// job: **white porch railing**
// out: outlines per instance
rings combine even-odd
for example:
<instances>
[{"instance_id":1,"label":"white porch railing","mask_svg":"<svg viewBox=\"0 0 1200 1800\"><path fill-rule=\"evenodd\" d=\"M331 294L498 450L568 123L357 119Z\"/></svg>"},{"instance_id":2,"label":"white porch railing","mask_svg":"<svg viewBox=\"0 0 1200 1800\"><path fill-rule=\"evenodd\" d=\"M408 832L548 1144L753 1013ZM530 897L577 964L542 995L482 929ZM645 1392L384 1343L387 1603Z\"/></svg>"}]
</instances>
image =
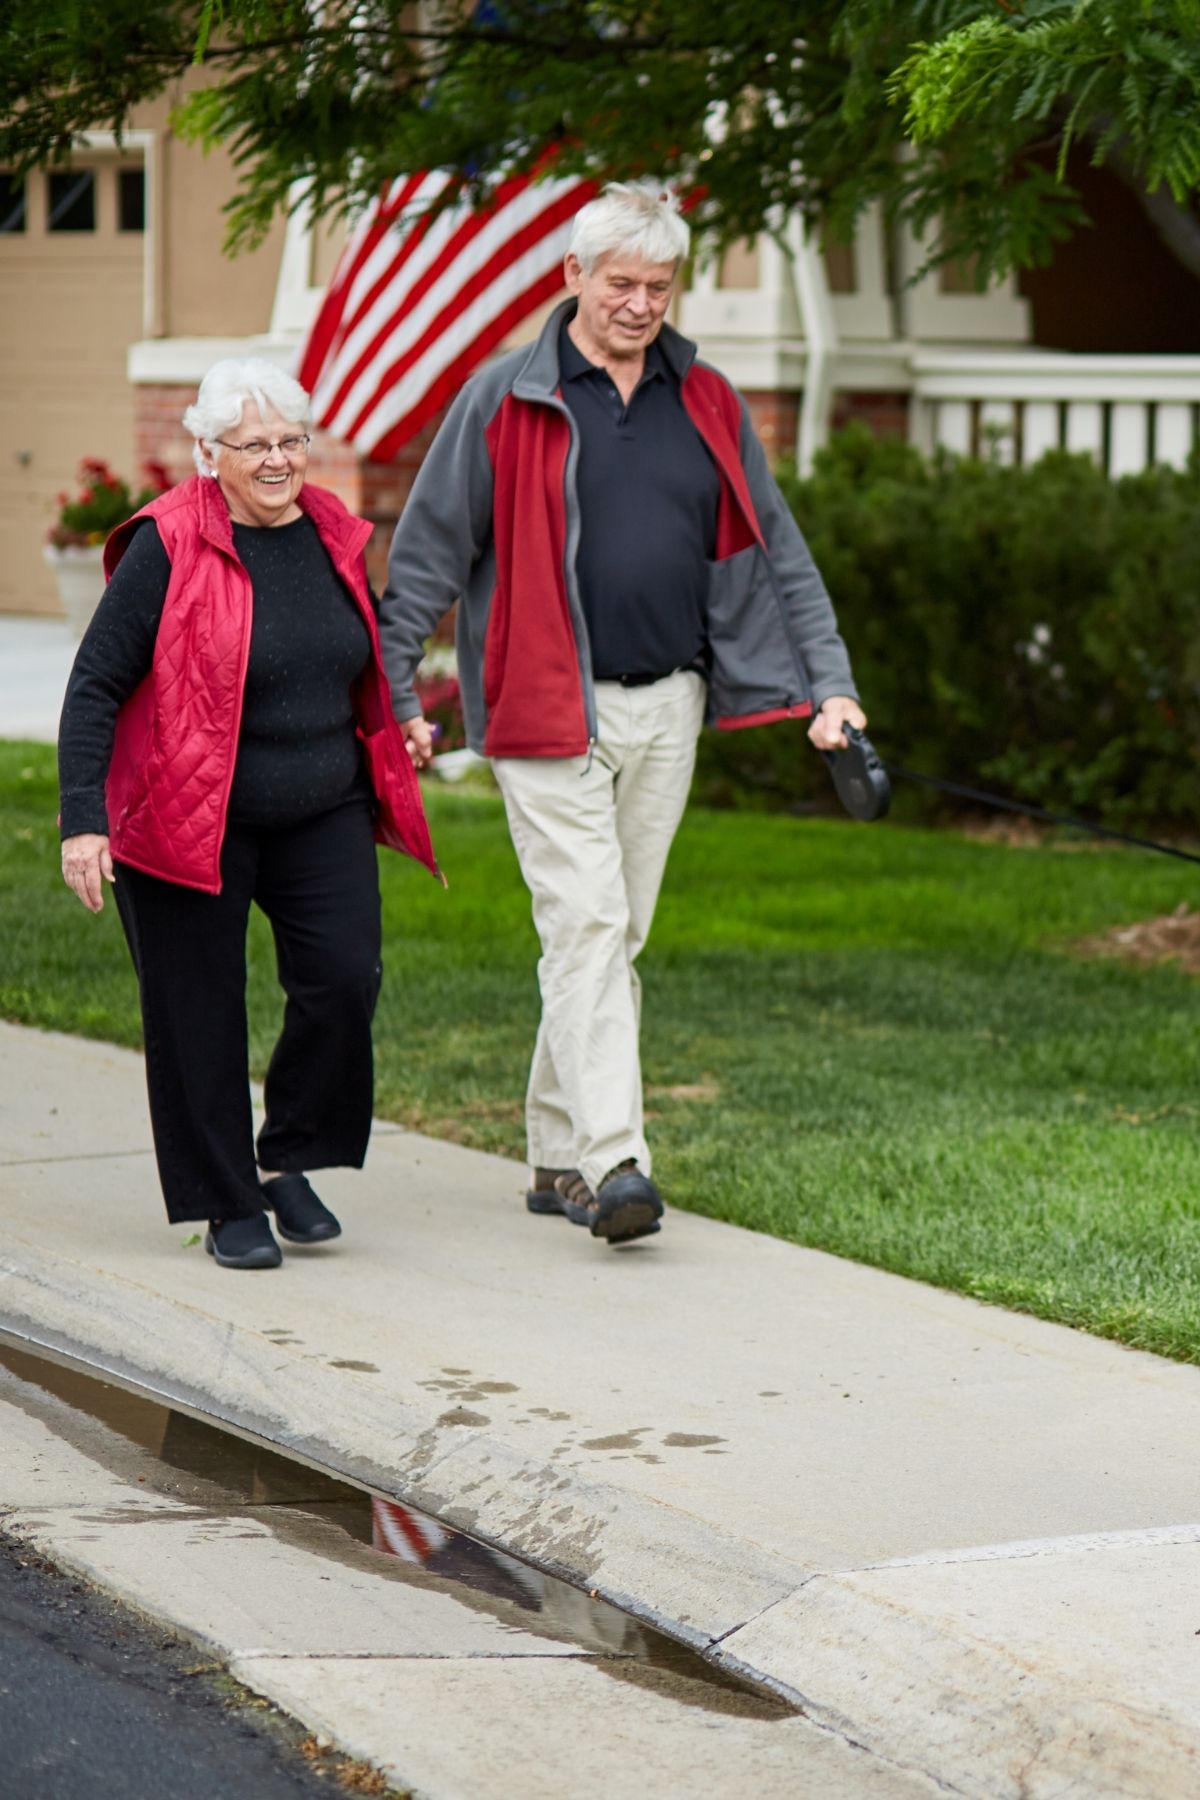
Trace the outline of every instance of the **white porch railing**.
<instances>
[{"instance_id":1,"label":"white porch railing","mask_svg":"<svg viewBox=\"0 0 1200 1800\"><path fill-rule=\"evenodd\" d=\"M912 381L911 439L926 451L942 446L962 454L990 452L1006 462L1031 463L1053 447L1090 453L1111 476L1136 473L1155 462L1182 468L1200 433L1200 356L1074 354L1016 350L984 352L918 351L909 362Z\"/></svg>"}]
</instances>

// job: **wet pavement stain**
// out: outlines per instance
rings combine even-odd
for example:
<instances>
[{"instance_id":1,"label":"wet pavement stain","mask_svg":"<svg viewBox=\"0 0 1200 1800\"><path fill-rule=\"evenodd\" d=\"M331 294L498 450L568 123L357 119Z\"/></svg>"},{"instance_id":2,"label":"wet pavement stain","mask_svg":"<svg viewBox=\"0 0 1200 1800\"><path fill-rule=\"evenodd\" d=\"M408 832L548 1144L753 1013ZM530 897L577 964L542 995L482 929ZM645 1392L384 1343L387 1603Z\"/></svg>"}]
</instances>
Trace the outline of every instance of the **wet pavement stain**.
<instances>
[{"instance_id":1,"label":"wet pavement stain","mask_svg":"<svg viewBox=\"0 0 1200 1800\"><path fill-rule=\"evenodd\" d=\"M520 1392L515 1383L486 1380L466 1380L455 1377L450 1379L433 1379L417 1382L417 1386L432 1392L443 1392L456 1395L461 1402L469 1404L494 1396Z\"/></svg>"},{"instance_id":2,"label":"wet pavement stain","mask_svg":"<svg viewBox=\"0 0 1200 1800\"><path fill-rule=\"evenodd\" d=\"M318 1557L333 1571L367 1572L387 1582L443 1593L498 1622L504 1631L536 1632L576 1648L604 1672L706 1712L779 1720L794 1716L796 1708L764 1694L705 1656L612 1605L391 1496L347 1481L262 1443L104 1378L54 1353L34 1354L0 1331L0 1398L37 1418L61 1439L126 1482L144 1485L145 1501L93 1509L80 1517L81 1526L122 1524L180 1529L198 1541L276 1538ZM569 1507L559 1507L550 1522L541 1496L513 1533L534 1553L543 1542L551 1555L567 1555L582 1568L593 1559L601 1526L591 1519L571 1533ZM560 1485L551 1472L534 1483L543 1489ZM487 1423L481 1414L459 1422ZM471 1508L455 1510L465 1520Z\"/></svg>"},{"instance_id":3,"label":"wet pavement stain","mask_svg":"<svg viewBox=\"0 0 1200 1800\"><path fill-rule=\"evenodd\" d=\"M632 1428L624 1433L613 1434L592 1439L580 1440L578 1447L582 1449L635 1451L640 1448L640 1438L652 1429L652 1427Z\"/></svg>"},{"instance_id":4,"label":"wet pavement stain","mask_svg":"<svg viewBox=\"0 0 1200 1800\"><path fill-rule=\"evenodd\" d=\"M449 1410L440 1415L437 1421L438 1425L482 1427L490 1423L488 1416L471 1411L464 1407L457 1407Z\"/></svg>"}]
</instances>

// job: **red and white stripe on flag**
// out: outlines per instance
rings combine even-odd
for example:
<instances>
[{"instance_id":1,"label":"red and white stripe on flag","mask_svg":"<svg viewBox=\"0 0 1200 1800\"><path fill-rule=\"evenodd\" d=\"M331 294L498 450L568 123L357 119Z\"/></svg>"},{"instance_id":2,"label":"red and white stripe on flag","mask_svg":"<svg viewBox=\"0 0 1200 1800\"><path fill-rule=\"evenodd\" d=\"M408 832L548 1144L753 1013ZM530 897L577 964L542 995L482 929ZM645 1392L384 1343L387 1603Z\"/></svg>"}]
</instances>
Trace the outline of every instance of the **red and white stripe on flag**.
<instances>
[{"instance_id":1,"label":"red and white stripe on flag","mask_svg":"<svg viewBox=\"0 0 1200 1800\"><path fill-rule=\"evenodd\" d=\"M372 460L387 461L456 393L469 374L508 333L562 286L561 267L574 214L598 190L595 182L573 178L536 180L530 175L506 180L484 208L474 209L465 195L431 217L427 207L457 179L441 171L397 179L359 222L343 252L301 356L298 378L312 396L316 423Z\"/></svg>"},{"instance_id":2,"label":"red and white stripe on flag","mask_svg":"<svg viewBox=\"0 0 1200 1800\"><path fill-rule=\"evenodd\" d=\"M401 1504L372 1497L372 1546L375 1550L396 1556L406 1562L421 1564L450 1541L451 1533L433 1519L413 1512Z\"/></svg>"}]
</instances>

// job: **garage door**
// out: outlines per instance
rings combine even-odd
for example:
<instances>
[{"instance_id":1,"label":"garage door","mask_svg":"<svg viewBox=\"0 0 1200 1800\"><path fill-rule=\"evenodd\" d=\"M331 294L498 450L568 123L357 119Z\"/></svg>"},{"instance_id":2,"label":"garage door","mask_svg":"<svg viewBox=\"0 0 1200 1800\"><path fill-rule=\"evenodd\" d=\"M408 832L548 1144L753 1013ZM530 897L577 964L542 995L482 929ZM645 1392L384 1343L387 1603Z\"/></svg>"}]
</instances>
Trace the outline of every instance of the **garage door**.
<instances>
[{"instance_id":1,"label":"garage door","mask_svg":"<svg viewBox=\"0 0 1200 1800\"><path fill-rule=\"evenodd\" d=\"M0 502L0 611L58 613L59 605L52 575L42 559L41 544L56 513L56 496L64 487L74 491L77 467L84 456L102 457L133 482L133 393L126 376L127 347L143 335L144 180L141 166L129 157L97 157L79 161L68 171L37 172L18 181L0 172Z\"/></svg>"}]
</instances>

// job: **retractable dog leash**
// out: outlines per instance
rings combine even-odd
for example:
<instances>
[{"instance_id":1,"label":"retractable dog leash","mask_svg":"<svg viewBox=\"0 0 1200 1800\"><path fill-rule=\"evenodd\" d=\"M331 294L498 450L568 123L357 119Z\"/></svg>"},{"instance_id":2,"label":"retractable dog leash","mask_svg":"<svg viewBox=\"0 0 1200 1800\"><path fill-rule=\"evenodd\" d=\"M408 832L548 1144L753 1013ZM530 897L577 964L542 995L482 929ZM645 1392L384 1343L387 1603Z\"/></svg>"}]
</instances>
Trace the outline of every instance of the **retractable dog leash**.
<instances>
[{"instance_id":1,"label":"retractable dog leash","mask_svg":"<svg viewBox=\"0 0 1200 1800\"><path fill-rule=\"evenodd\" d=\"M837 795L850 816L864 823L884 818L891 803L891 778L902 779L995 809L1078 829L1091 835L1200 864L1200 855L1151 839L1124 833L1075 817L904 768L896 764L885 764L864 732L846 724L847 749L821 752L830 769Z\"/></svg>"},{"instance_id":2,"label":"retractable dog leash","mask_svg":"<svg viewBox=\"0 0 1200 1800\"><path fill-rule=\"evenodd\" d=\"M821 752L830 770L838 797L851 817L862 822L871 822L885 816L891 804L891 788L888 773L870 741L862 730L847 724L843 726L848 748Z\"/></svg>"}]
</instances>

